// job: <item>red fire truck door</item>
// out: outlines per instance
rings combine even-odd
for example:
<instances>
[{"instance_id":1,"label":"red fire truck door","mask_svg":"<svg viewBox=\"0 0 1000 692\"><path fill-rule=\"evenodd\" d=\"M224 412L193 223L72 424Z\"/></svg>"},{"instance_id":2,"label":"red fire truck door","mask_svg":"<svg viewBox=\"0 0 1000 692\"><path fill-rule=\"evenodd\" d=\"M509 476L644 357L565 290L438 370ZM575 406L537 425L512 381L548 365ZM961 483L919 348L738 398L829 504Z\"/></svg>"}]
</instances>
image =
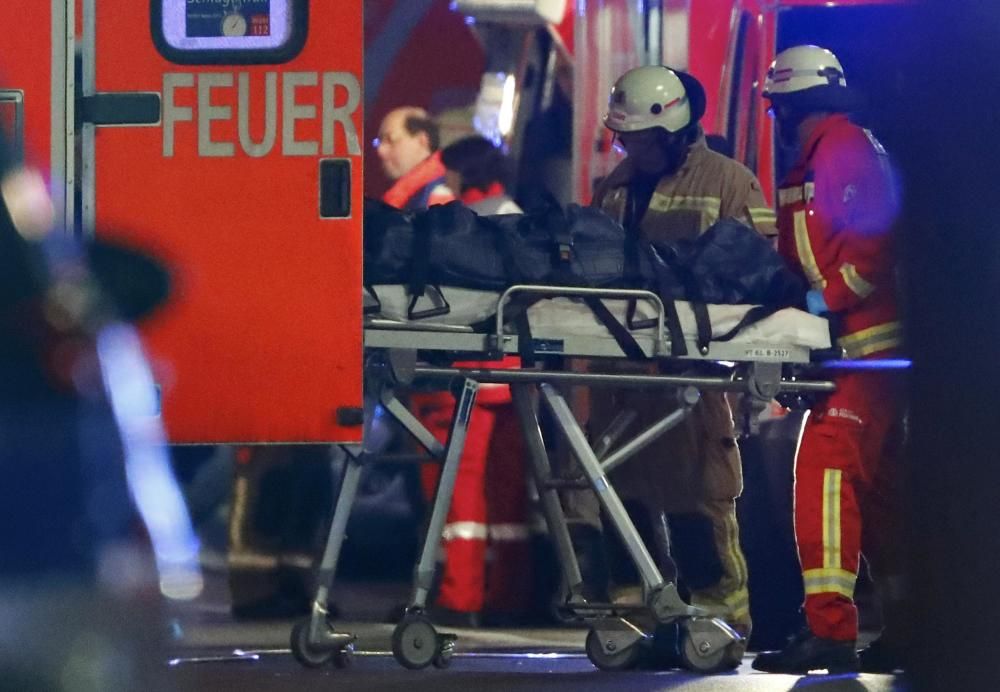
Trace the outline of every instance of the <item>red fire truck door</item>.
<instances>
[{"instance_id":1,"label":"red fire truck door","mask_svg":"<svg viewBox=\"0 0 1000 692\"><path fill-rule=\"evenodd\" d=\"M0 3L0 26L5 27L4 46L0 59L0 124L9 140L16 156L23 155L27 164L44 172L51 180L50 189L56 209L57 222L62 226L72 221L72 210L68 203L72 198L73 158L73 102L65 97L73 73L71 32L72 20L66 0L40 0L30 3Z\"/></svg>"},{"instance_id":2,"label":"red fire truck door","mask_svg":"<svg viewBox=\"0 0 1000 692\"><path fill-rule=\"evenodd\" d=\"M83 216L99 234L151 250L167 262L174 276L171 303L143 330L162 400L162 414L172 443L271 443L359 441L361 433L362 133L362 0L219 0L193 3L188 0L85 0L83 16L83 92L88 122L84 124Z\"/></svg>"}]
</instances>

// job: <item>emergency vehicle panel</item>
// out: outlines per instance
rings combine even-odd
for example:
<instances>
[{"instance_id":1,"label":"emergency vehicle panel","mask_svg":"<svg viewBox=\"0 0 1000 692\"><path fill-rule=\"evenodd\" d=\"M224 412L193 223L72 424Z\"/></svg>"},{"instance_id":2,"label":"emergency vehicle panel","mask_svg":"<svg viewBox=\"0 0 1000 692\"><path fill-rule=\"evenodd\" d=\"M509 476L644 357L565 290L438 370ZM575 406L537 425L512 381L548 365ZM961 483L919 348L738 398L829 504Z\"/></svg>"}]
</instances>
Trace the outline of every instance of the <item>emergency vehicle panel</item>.
<instances>
[{"instance_id":1,"label":"emergency vehicle panel","mask_svg":"<svg viewBox=\"0 0 1000 692\"><path fill-rule=\"evenodd\" d=\"M84 13L83 94L101 107L84 132L84 215L100 233L151 250L170 264L174 285L171 303L144 333L162 396L162 412L172 443L348 442L360 440L361 363L362 56L362 1L308 2L301 0L153 0L149 3L87 0Z\"/></svg>"}]
</instances>

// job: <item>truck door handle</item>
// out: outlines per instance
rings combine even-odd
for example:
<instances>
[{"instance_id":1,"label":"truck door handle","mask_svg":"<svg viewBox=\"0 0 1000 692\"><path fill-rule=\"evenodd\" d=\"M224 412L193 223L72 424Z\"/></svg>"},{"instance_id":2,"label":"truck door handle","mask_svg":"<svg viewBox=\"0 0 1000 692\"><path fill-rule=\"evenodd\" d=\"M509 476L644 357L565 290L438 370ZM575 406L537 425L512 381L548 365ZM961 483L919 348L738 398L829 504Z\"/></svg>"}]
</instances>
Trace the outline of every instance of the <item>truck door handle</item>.
<instances>
[{"instance_id":1,"label":"truck door handle","mask_svg":"<svg viewBox=\"0 0 1000 692\"><path fill-rule=\"evenodd\" d=\"M80 98L78 111L81 122L99 125L154 125L160 122L161 112L161 95L154 92L103 92Z\"/></svg>"}]
</instances>

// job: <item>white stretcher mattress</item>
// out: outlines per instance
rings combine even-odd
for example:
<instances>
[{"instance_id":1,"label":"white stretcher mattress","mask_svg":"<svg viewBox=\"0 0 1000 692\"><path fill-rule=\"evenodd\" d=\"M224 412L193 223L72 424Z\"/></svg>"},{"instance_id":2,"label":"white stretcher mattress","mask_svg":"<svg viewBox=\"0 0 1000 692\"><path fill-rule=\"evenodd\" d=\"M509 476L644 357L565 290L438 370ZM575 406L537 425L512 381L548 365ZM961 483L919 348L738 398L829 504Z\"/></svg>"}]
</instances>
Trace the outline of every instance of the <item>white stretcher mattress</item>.
<instances>
[{"instance_id":1,"label":"white stretcher mattress","mask_svg":"<svg viewBox=\"0 0 1000 692\"><path fill-rule=\"evenodd\" d=\"M500 293L452 287L440 287L451 308L447 314L412 320L407 319L411 299L403 285L376 285L374 290L381 305L380 312L372 317L412 325L467 325L481 322L495 316ZM765 343L810 349L828 349L831 345L827 320L793 308L785 308L745 328L732 339L732 343ZM541 300L528 308L529 323L533 333L570 333L576 336L611 337L609 331L579 298L556 297ZM713 305L707 305L713 335L725 335L754 306L748 305ZM698 336L694 313L688 303L676 300L675 304L685 337L693 340ZM618 320L624 324L627 301L619 299L603 299L604 304ZM637 303L636 320L655 317L657 311L651 302L641 300ZM651 333L651 327L633 331L637 335Z\"/></svg>"}]
</instances>

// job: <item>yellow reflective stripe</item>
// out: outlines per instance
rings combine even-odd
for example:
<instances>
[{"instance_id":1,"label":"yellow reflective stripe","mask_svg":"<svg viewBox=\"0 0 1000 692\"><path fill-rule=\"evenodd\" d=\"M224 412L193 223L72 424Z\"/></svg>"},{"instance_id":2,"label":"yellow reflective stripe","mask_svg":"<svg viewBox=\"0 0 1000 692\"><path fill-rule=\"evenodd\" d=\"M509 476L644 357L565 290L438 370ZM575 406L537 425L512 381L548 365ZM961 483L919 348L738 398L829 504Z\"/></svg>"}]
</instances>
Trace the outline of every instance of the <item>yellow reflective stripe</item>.
<instances>
[{"instance_id":1,"label":"yellow reflective stripe","mask_svg":"<svg viewBox=\"0 0 1000 692\"><path fill-rule=\"evenodd\" d=\"M859 331L840 338L837 342L850 358L855 358L867 355L898 346L902 343L902 325L898 322L890 322Z\"/></svg>"},{"instance_id":2,"label":"yellow reflective stripe","mask_svg":"<svg viewBox=\"0 0 1000 692\"><path fill-rule=\"evenodd\" d=\"M748 208L748 211L752 219L756 222L769 222L774 223L777 219L777 215L771 208Z\"/></svg>"},{"instance_id":3,"label":"yellow reflective stripe","mask_svg":"<svg viewBox=\"0 0 1000 692\"><path fill-rule=\"evenodd\" d=\"M705 589L693 590L691 594L691 603L706 610L732 624L749 623L750 612L746 562L739 545L739 529L735 514L730 511L715 516L713 540L722 564L724 576L714 585Z\"/></svg>"},{"instance_id":4,"label":"yellow reflective stripe","mask_svg":"<svg viewBox=\"0 0 1000 692\"><path fill-rule=\"evenodd\" d=\"M728 611L728 619L732 621L739 621L749 615L749 595L747 589L745 588L728 596L723 599Z\"/></svg>"},{"instance_id":5,"label":"yellow reflective stripe","mask_svg":"<svg viewBox=\"0 0 1000 692\"><path fill-rule=\"evenodd\" d=\"M682 212L699 213L699 232L703 231L720 219L721 205L721 199L714 197L702 197L678 195L666 195L655 191L649 203L649 210L657 213Z\"/></svg>"},{"instance_id":6,"label":"yellow reflective stripe","mask_svg":"<svg viewBox=\"0 0 1000 692\"><path fill-rule=\"evenodd\" d=\"M748 574L745 559L739 544L739 529L734 511L725 515L724 524L726 533L725 550L725 564L729 564L729 569L736 588L722 598L729 611L728 617L731 622L738 622L747 621L749 617L749 607Z\"/></svg>"},{"instance_id":7,"label":"yellow reflective stripe","mask_svg":"<svg viewBox=\"0 0 1000 692\"><path fill-rule=\"evenodd\" d=\"M812 287L819 290L825 288L827 284L819 268L814 255L809 237L805 210L795 211L793 217L796 248L800 263Z\"/></svg>"},{"instance_id":8,"label":"yellow reflective stripe","mask_svg":"<svg viewBox=\"0 0 1000 692\"><path fill-rule=\"evenodd\" d=\"M806 595L812 595L830 593L835 593L852 599L857 576L848 570L824 568L803 571L803 582Z\"/></svg>"},{"instance_id":9,"label":"yellow reflective stripe","mask_svg":"<svg viewBox=\"0 0 1000 692\"><path fill-rule=\"evenodd\" d=\"M655 191L649 203L649 209L661 212L676 210L684 210L706 212L718 218L721 210L721 199L716 197L703 197L679 195L666 195Z\"/></svg>"},{"instance_id":10,"label":"yellow reflective stripe","mask_svg":"<svg viewBox=\"0 0 1000 692\"><path fill-rule=\"evenodd\" d=\"M850 263L845 263L841 266L840 271L848 288L862 299L867 298L875 290L875 286L867 281L859 275L855 266Z\"/></svg>"},{"instance_id":11,"label":"yellow reflective stripe","mask_svg":"<svg viewBox=\"0 0 1000 692\"><path fill-rule=\"evenodd\" d=\"M744 594L743 598L749 599L748 590L748 572L745 558L739 543L739 528L735 512L731 512L726 515L725 524L727 531L727 553L732 565L733 575L738 586L737 594Z\"/></svg>"},{"instance_id":12,"label":"yellow reflective stripe","mask_svg":"<svg viewBox=\"0 0 1000 692\"><path fill-rule=\"evenodd\" d=\"M837 469L825 469L824 478L822 515L823 527L823 549L824 553L823 562L825 568L841 568L841 533L840 519L842 471Z\"/></svg>"}]
</instances>

